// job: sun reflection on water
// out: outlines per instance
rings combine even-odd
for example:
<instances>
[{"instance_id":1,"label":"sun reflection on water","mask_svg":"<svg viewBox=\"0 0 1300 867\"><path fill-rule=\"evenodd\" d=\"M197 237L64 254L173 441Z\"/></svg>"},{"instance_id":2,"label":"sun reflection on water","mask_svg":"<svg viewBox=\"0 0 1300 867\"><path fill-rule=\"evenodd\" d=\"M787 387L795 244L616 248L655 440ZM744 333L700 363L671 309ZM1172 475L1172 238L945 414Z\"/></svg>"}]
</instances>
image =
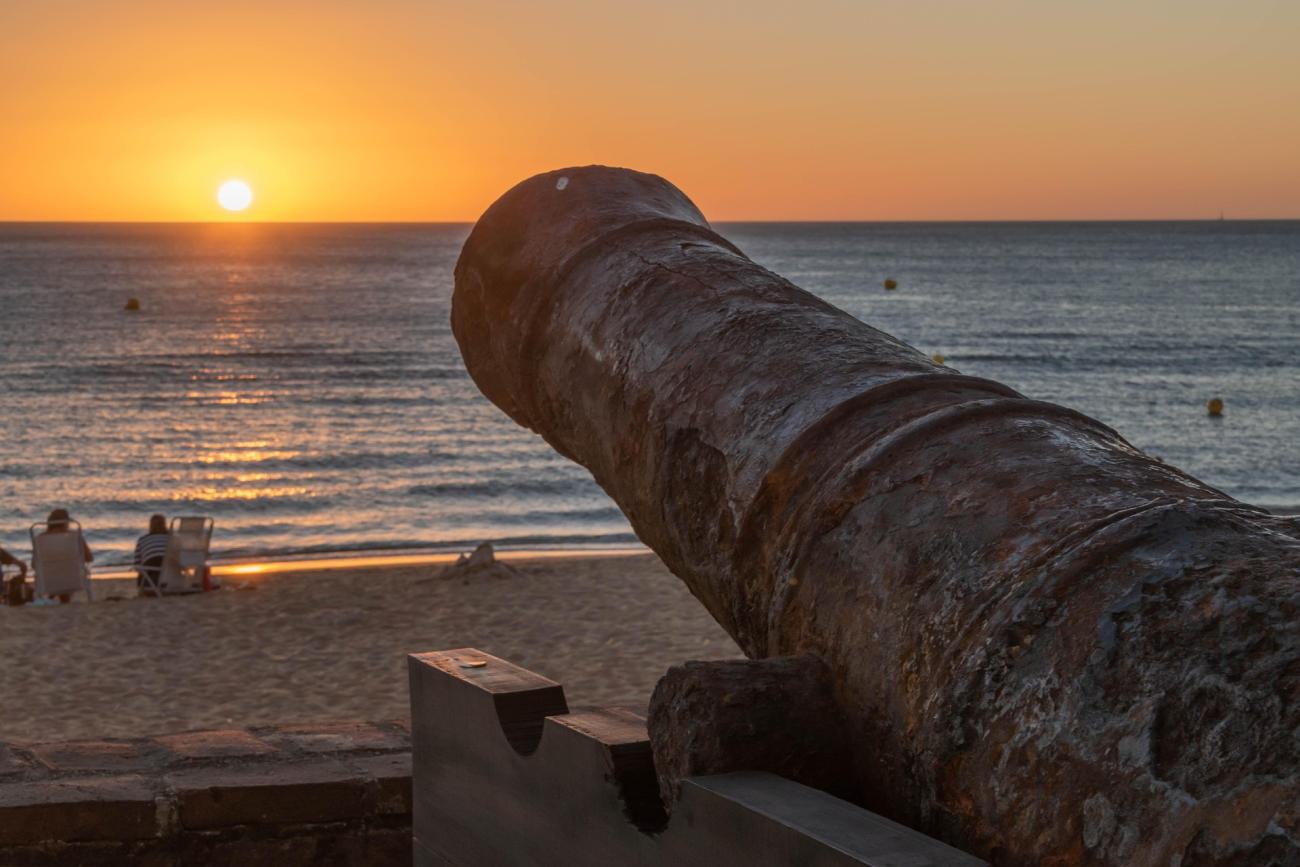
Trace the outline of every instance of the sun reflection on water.
<instances>
[{"instance_id":1,"label":"sun reflection on water","mask_svg":"<svg viewBox=\"0 0 1300 867\"><path fill-rule=\"evenodd\" d=\"M289 460L297 457L302 453L294 450L270 449L266 450L250 449L223 449L205 453L195 456L194 460L204 464L223 463L255 463L273 460Z\"/></svg>"},{"instance_id":2,"label":"sun reflection on water","mask_svg":"<svg viewBox=\"0 0 1300 867\"><path fill-rule=\"evenodd\" d=\"M200 405L256 405L270 402L274 397L273 393L269 391L240 392L236 391L205 392L199 391L190 391L185 394L186 399L197 401Z\"/></svg>"},{"instance_id":3,"label":"sun reflection on water","mask_svg":"<svg viewBox=\"0 0 1300 867\"><path fill-rule=\"evenodd\" d=\"M279 498L311 496L313 491L307 486L236 487L199 486L179 489L170 494L170 499L174 501L266 500Z\"/></svg>"}]
</instances>

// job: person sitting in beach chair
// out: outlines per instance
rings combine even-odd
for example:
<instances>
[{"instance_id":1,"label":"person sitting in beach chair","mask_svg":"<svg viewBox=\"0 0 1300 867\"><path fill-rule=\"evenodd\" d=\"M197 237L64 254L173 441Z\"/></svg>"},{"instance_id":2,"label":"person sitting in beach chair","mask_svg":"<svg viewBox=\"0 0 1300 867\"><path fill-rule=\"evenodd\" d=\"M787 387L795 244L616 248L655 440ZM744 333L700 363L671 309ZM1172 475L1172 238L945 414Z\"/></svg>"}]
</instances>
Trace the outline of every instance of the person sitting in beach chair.
<instances>
[{"instance_id":1,"label":"person sitting in beach chair","mask_svg":"<svg viewBox=\"0 0 1300 867\"><path fill-rule=\"evenodd\" d=\"M14 557L5 550L0 547L0 567L7 566L15 566L19 569L19 573L5 582L1 580L8 604L14 606L23 604L27 601L25 593L25 584L27 572L27 564L23 561ZM0 568L0 575L4 574Z\"/></svg>"},{"instance_id":2,"label":"person sitting in beach chair","mask_svg":"<svg viewBox=\"0 0 1300 867\"><path fill-rule=\"evenodd\" d=\"M150 592L157 596L161 596L161 578L165 559L171 539L166 518L161 514L155 514L151 516L147 533L138 538L135 546L133 563L137 574L137 586L140 593Z\"/></svg>"},{"instance_id":3,"label":"person sitting in beach chair","mask_svg":"<svg viewBox=\"0 0 1300 867\"><path fill-rule=\"evenodd\" d=\"M93 555L83 536L80 524L71 519L67 509L57 508L50 512L46 522L34 524L30 529L36 584L35 591L37 596L55 598L62 604L70 602L73 591L85 590L88 600L92 598L89 565L93 560ZM44 530L37 532L43 526Z\"/></svg>"}]
</instances>

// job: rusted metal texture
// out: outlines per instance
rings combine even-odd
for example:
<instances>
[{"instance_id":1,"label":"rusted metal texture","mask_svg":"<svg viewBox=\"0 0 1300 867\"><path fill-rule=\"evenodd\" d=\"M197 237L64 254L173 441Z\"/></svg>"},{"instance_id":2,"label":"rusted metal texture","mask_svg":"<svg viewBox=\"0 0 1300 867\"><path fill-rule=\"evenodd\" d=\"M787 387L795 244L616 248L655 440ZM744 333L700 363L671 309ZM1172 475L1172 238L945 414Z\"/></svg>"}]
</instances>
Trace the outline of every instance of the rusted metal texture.
<instances>
[{"instance_id":1,"label":"rusted metal texture","mask_svg":"<svg viewBox=\"0 0 1300 867\"><path fill-rule=\"evenodd\" d=\"M807 655L756 660L692 661L670 668L654 688L647 725L660 790L669 809L677 798L682 780L694 776L742 771L766 771L840 797L853 797L852 767L843 760L850 754L848 732L833 693L829 672L818 657Z\"/></svg>"},{"instance_id":2,"label":"rusted metal texture","mask_svg":"<svg viewBox=\"0 0 1300 867\"><path fill-rule=\"evenodd\" d=\"M852 758L863 804L1005 865L1300 865L1300 523L1253 508L1139 451L1096 419L940 365L753 263L712 229L687 197L662 178L626 170L590 167L540 174L509 191L480 218L458 261L452 323L469 371L489 399L592 473L650 545L752 657L814 653L827 664L853 739Z\"/></svg>"}]
</instances>

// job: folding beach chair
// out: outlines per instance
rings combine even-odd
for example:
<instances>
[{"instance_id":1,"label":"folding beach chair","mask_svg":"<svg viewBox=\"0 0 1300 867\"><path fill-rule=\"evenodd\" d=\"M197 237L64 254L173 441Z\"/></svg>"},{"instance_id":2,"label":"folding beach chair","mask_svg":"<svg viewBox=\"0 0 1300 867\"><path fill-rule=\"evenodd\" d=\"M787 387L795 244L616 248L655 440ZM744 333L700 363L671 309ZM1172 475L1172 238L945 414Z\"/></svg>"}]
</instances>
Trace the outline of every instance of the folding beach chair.
<instances>
[{"instance_id":1,"label":"folding beach chair","mask_svg":"<svg viewBox=\"0 0 1300 867\"><path fill-rule=\"evenodd\" d=\"M151 593L156 597L162 597L161 579L166 555L154 555L142 561L139 568L140 579L139 594Z\"/></svg>"},{"instance_id":2,"label":"folding beach chair","mask_svg":"<svg viewBox=\"0 0 1300 867\"><path fill-rule=\"evenodd\" d=\"M177 517L172 520L171 535L163 562L159 584L161 591L165 593L184 593L201 592L203 588L203 576L206 569L214 523L213 519L208 517Z\"/></svg>"},{"instance_id":3,"label":"folding beach chair","mask_svg":"<svg viewBox=\"0 0 1300 867\"><path fill-rule=\"evenodd\" d=\"M77 521L69 520L67 531L47 532L47 522L34 523L29 530L32 544L36 596L50 597L84 591L88 601L93 599L90 580L90 569L84 558L84 546L81 527Z\"/></svg>"}]
</instances>

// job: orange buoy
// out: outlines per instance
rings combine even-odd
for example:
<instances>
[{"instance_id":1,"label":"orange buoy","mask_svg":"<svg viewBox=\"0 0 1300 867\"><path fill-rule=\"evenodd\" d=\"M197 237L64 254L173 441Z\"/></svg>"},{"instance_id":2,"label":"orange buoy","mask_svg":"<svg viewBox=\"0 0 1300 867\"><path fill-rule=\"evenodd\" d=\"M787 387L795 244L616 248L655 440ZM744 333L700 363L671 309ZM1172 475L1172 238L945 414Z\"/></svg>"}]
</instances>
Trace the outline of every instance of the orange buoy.
<instances>
[{"instance_id":1,"label":"orange buoy","mask_svg":"<svg viewBox=\"0 0 1300 867\"><path fill-rule=\"evenodd\" d=\"M889 279L885 279L883 285L886 290L893 290L897 288L897 281L891 278L887 278Z\"/></svg>"},{"instance_id":2,"label":"orange buoy","mask_svg":"<svg viewBox=\"0 0 1300 867\"><path fill-rule=\"evenodd\" d=\"M1223 401L1219 397L1214 397L1208 401L1206 405L1209 416L1214 417L1218 417L1222 416L1224 405Z\"/></svg>"},{"instance_id":3,"label":"orange buoy","mask_svg":"<svg viewBox=\"0 0 1300 867\"><path fill-rule=\"evenodd\" d=\"M125 311L135 312L141 309L140 301L136 298L133 297L128 299L124 307Z\"/></svg>"},{"instance_id":4,"label":"orange buoy","mask_svg":"<svg viewBox=\"0 0 1300 867\"><path fill-rule=\"evenodd\" d=\"M936 363L941 365L945 363L945 356L938 353L932 354L932 360Z\"/></svg>"}]
</instances>

